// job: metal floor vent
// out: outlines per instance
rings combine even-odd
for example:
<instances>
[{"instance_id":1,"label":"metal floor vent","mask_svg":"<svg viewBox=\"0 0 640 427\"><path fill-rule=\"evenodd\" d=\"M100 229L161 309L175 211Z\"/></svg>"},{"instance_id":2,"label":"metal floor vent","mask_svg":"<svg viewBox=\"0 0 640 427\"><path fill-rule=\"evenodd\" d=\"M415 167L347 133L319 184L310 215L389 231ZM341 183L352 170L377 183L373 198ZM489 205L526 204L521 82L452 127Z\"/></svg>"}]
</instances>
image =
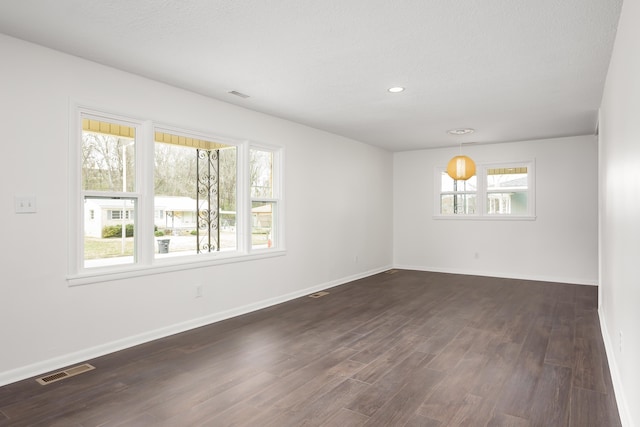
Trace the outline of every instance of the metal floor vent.
<instances>
[{"instance_id":1,"label":"metal floor vent","mask_svg":"<svg viewBox=\"0 0 640 427\"><path fill-rule=\"evenodd\" d=\"M47 376L36 379L36 381L42 385L44 385L77 375L91 370L95 369L95 367L89 364L85 363L85 364L80 365L61 371L55 373Z\"/></svg>"},{"instance_id":2,"label":"metal floor vent","mask_svg":"<svg viewBox=\"0 0 640 427\"><path fill-rule=\"evenodd\" d=\"M384 272L386 274L394 274L398 272L398 270L396 269L391 269Z\"/></svg>"},{"instance_id":3,"label":"metal floor vent","mask_svg":"<svg viewBox=\"0 0 640 427\"><path fill-rule=\"evenodd\" d=\"M314 298L319 298L329 294L330 293L325 291L322 291L314 293L310 295L309 296L309 297Z\"/></svg>"}]
</instances>

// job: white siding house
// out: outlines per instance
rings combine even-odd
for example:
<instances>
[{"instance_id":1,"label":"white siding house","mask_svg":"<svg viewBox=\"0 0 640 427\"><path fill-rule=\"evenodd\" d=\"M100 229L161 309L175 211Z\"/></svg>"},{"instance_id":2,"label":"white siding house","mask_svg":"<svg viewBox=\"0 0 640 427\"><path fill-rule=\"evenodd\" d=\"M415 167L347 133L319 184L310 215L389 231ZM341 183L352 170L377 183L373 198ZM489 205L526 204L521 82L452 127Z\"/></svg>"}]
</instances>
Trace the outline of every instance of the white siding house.
<instances>
[{"instance_id":1,"label":"white siding house","mask_svg":"<svg viewBox=\"0 0 640 427\"><path fill-rule=\"evenodd\" d=\"M89 237L102 237L102 231L104 227L126 224L133 224L135 220L133 213L133 201L127 200L94 198L86 201L84 211L85 235ZM195 229L197 225L196 199L188 197L178 197L160 196L155 198L154 226L162 230L186 230Z\"/></svg>"}]
</instances>

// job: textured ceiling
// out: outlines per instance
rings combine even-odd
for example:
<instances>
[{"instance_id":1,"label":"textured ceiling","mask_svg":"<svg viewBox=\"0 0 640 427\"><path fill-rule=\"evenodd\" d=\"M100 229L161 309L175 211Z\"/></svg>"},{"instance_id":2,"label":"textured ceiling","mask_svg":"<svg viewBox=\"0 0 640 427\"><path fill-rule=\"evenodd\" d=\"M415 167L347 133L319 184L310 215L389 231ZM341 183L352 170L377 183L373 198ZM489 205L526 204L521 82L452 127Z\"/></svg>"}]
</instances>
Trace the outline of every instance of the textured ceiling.
<instances>
[{"instance_id":1,"label":"textured ceiling","mask_svg":"<svg viewBox=\"0 0 640 427\"><path fill-rule=\"evenodd\" d=\"M594 133L601 98L622 0L273 0L0 0L0 32L228 102L345 136L394 151L446 146L465 142L494 143ZM449 136L448 128L473 127L477 132L467 136ZM395 85L407 87L403 93L391 94L386 90ZM251 96L245 99L228 94L231 89Z\"/></svg>"}]
</instances>

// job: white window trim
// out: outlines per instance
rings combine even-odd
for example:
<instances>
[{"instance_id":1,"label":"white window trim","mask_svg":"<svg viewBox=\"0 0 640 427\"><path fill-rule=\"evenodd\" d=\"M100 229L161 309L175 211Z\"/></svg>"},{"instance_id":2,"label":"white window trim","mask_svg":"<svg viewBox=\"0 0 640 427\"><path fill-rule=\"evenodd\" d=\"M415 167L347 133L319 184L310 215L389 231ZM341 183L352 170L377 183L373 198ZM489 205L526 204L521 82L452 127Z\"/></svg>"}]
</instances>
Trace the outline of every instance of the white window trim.
<instances>
[{"instance_id":1,"label":"white window trim","mask_svg":"<svg viewBox=\"0 0 640 427\"><path fill-rule=\"evenodd\" d=\"M70 286L76 286L182 270L208 267L223 264L243 262L286 255L284 236L284 213L283 170L284 148L280 146L224 137L213 134L183 129L146 120L139 120L113 113L81 103L70 101L69 129L69 154L68 227L70 234L67 281ZM244 226L238 231L236 251L230 251L156 259L154 252L155 239L153 234L154 206L153 162L145 161L154 157L153 133L156 128L236 145L238 154L237 169L237 221ZM83 240L84 232L84 221L83 202L84 196L123 196L123 193L83 191L81 181L80 142L82 137L81 120L82 115L129 124L136 127L136 191L126 193L126 197L134 196L137 200L135 263L101 267L84 268ZM278 246L270 249L251 249L250 198L248 162L249 146L273 151L277 158L277 167L274 166L274 180L278 188Z\"/></svg>"},{"instance_id":2,"label":"white window trim","mask_svg":"<svg viewBox=\"0 0 640 427\"><path fill-rule=\"evenodd\" d=\"M246 155L248 159L250 149L269 151L273 153L273 164L272 168L274 187L272 188L273 194L273 198L255 198L251 197L250 184L250 171L248 167L244 174L245 180L247 180L247 196L245 199L248 207L242 211L250 213L253 201L273 202L277 206L274 212L273 239L276 243L275 248L262 249L258 248L251 251L257 253L269 252L274 250L284 250L285 246L284 231L284 206L283 202L284 198L283 191L284 173L283 169L284 159L284 148L264 143L252 142L247 145ZM249 232L245 242L250 250L252 245L251 238L251 215L247 215L245 227ZM249 161L242 164L248 166Z\"/></svg>"},{"instance_id":3,"label":"white window trim","mask_svg":"<svg viewBox=\"0 0 640 427\"><path fill-rule=\"evenodd\" d=\"M446 171L446 166L437 166L434 170L434 211L433 218L437 220L473 220L506 221L531 221L536 220L535 205L535 181L535 171L536 167L535 163L535 159L523 161L476 164L477 187L476 194L476 213L472 214L465 214L445 215L440 213L441 179L442 172ZM527 175L528 183L527 195L528 201L527 207L529 212L525 215L486 214L486 199L488 193L486 187L486 169L499 168L521 167L525 165L528 169Z\"/></svg>"},{"instance_id":4,"label":"white window trim","mask_svg":"<svg viewBox=\"0 0 640 427\"><path fill-rule=\"evenodd\" d=\"M158 123L153 126L153 132L158 131L172 134L179 135L236 146L236 222L239 224L245 224L251 216L247 211L248 205L241 202L247 198L249 191L248 187L249 183L247 177L243 170L248 162L248 147L251 143L247 140L242 140L201 132L185 129L179 127ZM245 227L236 227L236 251L231 251L219 252L181 257L182 259L210 257L223 258L229 258L233 256L242 256L251 252L251 247L246 245L247 237L250 241L251 235L250 230ZM175 258L164 258L154 260L158 263L170 263ZM154 194L153 182L152 178L149 190L150 194ZM151 144L153 151L153 144Z\"/></svg>"}]
</instances>

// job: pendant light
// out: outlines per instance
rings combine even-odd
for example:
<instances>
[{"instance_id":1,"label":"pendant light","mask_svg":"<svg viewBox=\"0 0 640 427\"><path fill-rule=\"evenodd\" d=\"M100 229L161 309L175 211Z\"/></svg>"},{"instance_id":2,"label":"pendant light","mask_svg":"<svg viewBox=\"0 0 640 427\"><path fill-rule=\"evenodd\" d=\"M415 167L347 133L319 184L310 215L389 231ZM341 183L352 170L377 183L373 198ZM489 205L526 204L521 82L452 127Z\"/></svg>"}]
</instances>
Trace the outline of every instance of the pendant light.
<instances>
[{"instance_id":1,"label":"pendant light","mask_svg":"<svg viewBox=\"0 0 640 427\"><path fill-rule=\"evenodd\" d=\"M455 180L466 180L470 178L475 175L476 167L474 161L469 157L465 155L459 155L452 158L449 162L447 168L447 172L450 177Z\"/></svg>"},{"instance_id":2,"label":"pendant light","mask_svg":"<svg viewBox=\"0 0 640 427\"><path fill-rule=\"evenodd\" d=\"M469 157L460 153L460 155L453 157L449 162L447 166L447 173L453 180L466 180L475 175L476 169L475 162ZM455 129L448 131L449 134L454 135L464 135L475 132L473 129L466 128L462 129ZM461 153L462 143L460 143L460 151Z\"/></svg>"}]
</instances>

